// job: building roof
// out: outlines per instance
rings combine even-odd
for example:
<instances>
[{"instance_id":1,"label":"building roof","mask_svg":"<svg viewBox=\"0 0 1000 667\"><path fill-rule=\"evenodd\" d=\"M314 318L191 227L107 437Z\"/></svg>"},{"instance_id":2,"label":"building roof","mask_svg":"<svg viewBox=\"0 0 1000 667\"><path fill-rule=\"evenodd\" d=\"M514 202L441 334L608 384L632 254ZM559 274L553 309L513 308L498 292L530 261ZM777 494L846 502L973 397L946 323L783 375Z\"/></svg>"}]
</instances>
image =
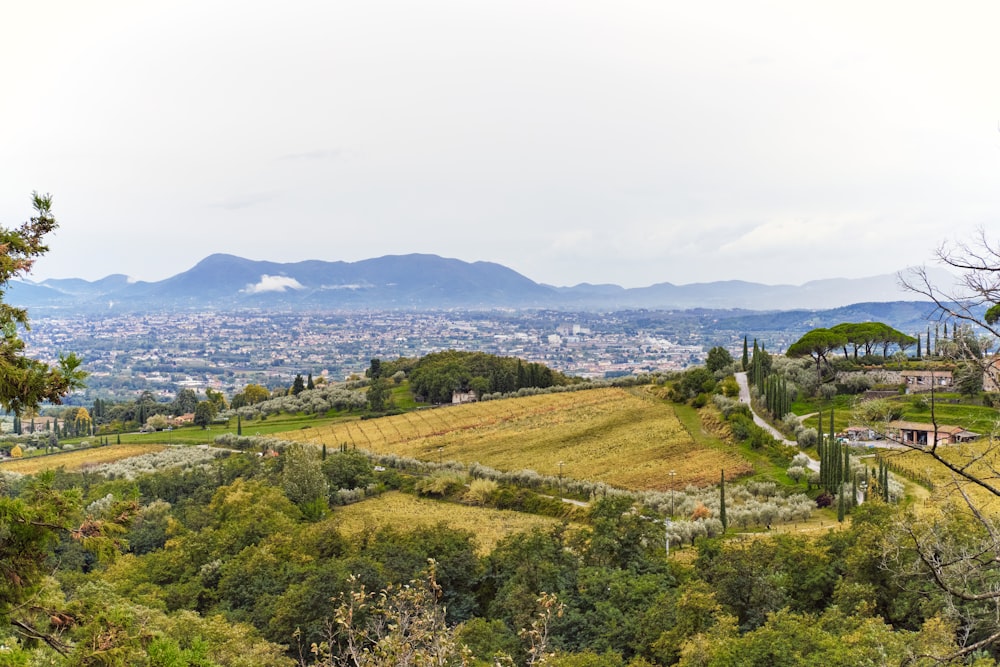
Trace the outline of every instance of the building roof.
<instances>
[{"instance_id":1,"label":"building roof","mask_svg":"<svg viewBox=\"0 0 1000 667\"><path fill-rule=\"evenodd\" d=\"M890 421L888 427L904 430L909 430L929 432L935 432L935 425L928 423L923 423L904 421ZM954 435L964 432L963 427L950 425L937 425L936 433L944 433Z\"/></svg>"}]
</instances>

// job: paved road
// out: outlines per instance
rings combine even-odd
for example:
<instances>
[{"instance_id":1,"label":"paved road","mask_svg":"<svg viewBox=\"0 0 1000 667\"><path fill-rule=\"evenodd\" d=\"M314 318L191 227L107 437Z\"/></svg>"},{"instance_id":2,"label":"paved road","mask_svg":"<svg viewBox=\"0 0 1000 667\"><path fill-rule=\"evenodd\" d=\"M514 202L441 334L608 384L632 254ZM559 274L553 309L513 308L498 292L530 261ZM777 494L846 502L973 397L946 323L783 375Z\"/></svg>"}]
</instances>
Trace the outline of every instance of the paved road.
<instances>
[{"instance_id":1,"label":"paved road","mask_svg":"<svg viewBox=\"0 0 1000 667\"><path fill-rule=\"evenodd\" d=\"M782 433L776 429L754 412L750 397L749 385L746 372L737 372L735 376L740 392L739 397L741 402L747 404L750 409L754 422L766 430L774 437L784 444L790 446L798 447L797 443L786 439ZM820 462L809 458L808 467L812 470L818 472L820 469Z\"/></svg>"}]
</instances>

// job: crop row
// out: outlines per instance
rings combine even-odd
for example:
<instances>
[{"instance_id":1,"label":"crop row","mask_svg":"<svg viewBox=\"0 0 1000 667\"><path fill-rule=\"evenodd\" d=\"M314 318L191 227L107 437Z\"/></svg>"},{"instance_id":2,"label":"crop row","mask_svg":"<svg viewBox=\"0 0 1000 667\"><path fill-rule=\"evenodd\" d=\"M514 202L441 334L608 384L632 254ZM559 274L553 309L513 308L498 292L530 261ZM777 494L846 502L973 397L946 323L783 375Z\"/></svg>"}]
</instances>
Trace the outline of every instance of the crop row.
<instances>
[{"instance_id":1,"label":"crop row","mask_svg":"<svg viewBox=\"0 0 1000 667\"><path fill-rule=\"evenodd\" d=\"M503 470L532 469L542 473L603 482L623 488L667 490L671 485L706 485L716 481L721 468L733 477L751 472L752 468L734 449L708 448L695 443L668 404L634 395L622 389L612 388L581 392L545 395L412 412L385 418L350 422L286 433L288 438L335 447L345 445L381 454L390 454L437 462L452 460L466 464L479 463Z\"/></svg>"}]
</instances>

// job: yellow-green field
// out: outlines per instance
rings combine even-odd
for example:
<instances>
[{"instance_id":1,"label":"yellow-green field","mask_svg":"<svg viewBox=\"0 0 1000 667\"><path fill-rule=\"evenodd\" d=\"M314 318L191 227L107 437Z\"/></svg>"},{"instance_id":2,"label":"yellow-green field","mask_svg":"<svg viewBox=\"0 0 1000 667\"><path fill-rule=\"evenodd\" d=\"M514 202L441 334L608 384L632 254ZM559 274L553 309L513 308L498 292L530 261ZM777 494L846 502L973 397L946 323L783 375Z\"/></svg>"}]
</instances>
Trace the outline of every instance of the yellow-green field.
<instances>
[{"instance_id":1,"label":"yellow-green field","mask_svg":"<svg viewBox=\"0 0 1000 667\"><path fill-rule=\"evenodd\" d=\"M721 468L734 477L752 472L752 465L732 446L707 447L697 444L679 421L671 405L663 400L617 388L609 388L517 398L423 410L377 419L344 422L283 433L280 437L336 448L342 444L382 454L391 454L431 461L455 461L480 464L502 470L533 469L541 474L604 482L624 489L669 489L671 481L678 486L715 484Z\"/></svg>"},{"instance_id":2,"label":"yellow-green field","mask_svg":"<svg viewBox=\"0 0 1000 667\"><path fill-rule=\"evenodd\" d=\"M975 484L964 480L945 466L924 453L913 450L883 450L878 455L889 463L892 470L914 480L927 480L933 484L933 490L913 495L926 502L938 502L948 499L964 504L961 491L965 492L978 508L1000 513L1000 499ZM1000 451L989 451L991 447L995 448L998 443L991 443L989 437L976 442L940 447L939 451L945 460L960 466L975 458L976 462L969 466L969 472L996 487L1000 487L1000 477L997 472L1000 461Z\"/></svg>"},{"instance_id":3,"label":"yellow-green field","mask_svg":"<svg viewBox=\"0 0 1000 667\"><path fill-rule=\"evenodd\" d=\"M559 524L562 520L519 512L461 505L424 499L398 492L388 492L377 497L335 509L332 521L347 536L360 535L365 532L387 527L406 532L443 523L454 529L466 530L475 533L478 551L482 554L488 554L501 539L509 535L529 531L536 527L545 529Z\"/></svg>"},{"instance_id":4,"label":"yellow-green field","mask_svg":"<svg viewBox=\"0 0 1000 667\"><path fill-rule=\"evenodd\" d=\"M166 446L158 444L143 445L133 444L123 444L90 448L59 453L51 455L9 460L0 465L0 470L24 474L33 474L47 470L62 467L69 471L78 471L87 466L98 465L117 461L135 456L162 451Z\"/></svg>"}]
</instances>

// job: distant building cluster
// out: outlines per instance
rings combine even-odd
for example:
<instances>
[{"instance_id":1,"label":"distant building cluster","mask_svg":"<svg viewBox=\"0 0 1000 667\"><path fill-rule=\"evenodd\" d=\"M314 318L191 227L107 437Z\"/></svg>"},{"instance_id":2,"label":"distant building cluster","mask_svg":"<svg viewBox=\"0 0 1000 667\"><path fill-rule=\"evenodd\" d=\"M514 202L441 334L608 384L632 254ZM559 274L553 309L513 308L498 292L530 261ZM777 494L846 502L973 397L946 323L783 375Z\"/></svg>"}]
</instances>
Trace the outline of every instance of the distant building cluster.
<instances>
[{"instance_id":1,"label":"distant building cluster","mask_svg":"<svg viewBox=\"0 0 1000 667\"><path fill-rule=\"evenodd\" d=\"M500 310L487 312L356 312L346 313L180 312L64 317L36 315L26 339L33 355L51 361L69 349L83 357L89 375L86 392L75 398L83 402L97 397L131 399L140 391L149 390L160 400L170 400L184 387L201 391L209 388L231 394L252 383L271 388L289 386L298 373L340 380L364 370L372 358L418 357L436 351L455 349L485 352L539 362L570 375L595 378L680 369L704 361L702 324L682 317L656 319L648 314L571 314L547 311L520 312Z\"/></svg>"}]
</instances>

